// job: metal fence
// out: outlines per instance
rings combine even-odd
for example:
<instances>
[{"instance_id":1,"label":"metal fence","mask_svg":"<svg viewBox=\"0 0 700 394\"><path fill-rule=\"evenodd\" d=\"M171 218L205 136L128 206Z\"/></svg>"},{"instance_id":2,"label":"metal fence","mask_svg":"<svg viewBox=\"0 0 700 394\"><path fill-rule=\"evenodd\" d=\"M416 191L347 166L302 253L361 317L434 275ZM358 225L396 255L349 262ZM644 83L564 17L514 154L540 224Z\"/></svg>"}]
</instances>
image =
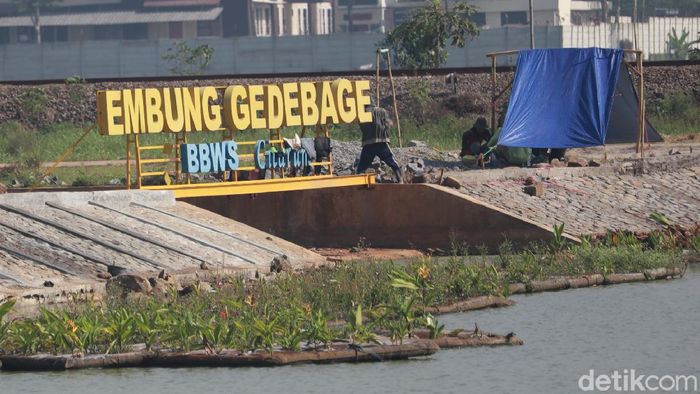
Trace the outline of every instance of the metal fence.
<instances>
[{"instance_id":1,"label":"metal fence","mask_svg":"<svg viewBox=\"0 0 700 394\"><path fill-rule=\"evenodd\" d=\"M636 47L644 52L647 59L667 59L673 56L669 43L669 35L675 30L678 37L684 32L688 33L687 43L699 39L700 18L650 18L647 23L637 23L635 40L635 27L632 23L616 24L603 24L592 26L568 26L562 27L562 47L609 47L613 48L626 47L631 48L636 41Z\"/></svg>"},{"instance_id":2,"label":"metal fence","mask_svg":"<svg viewBox=\"0 0 700 394\"><path fill-rule=\"evenodd\" d=\"M342 33L325 36L294 36L270 38L239 37L189 40L191 46L206 44L214 48L213 59L204 73L209 75L344 71L371 69L375 58L375 50L384 35L376 33ZM134 41L91 41L35 44L16 44L0 46L2 61L0 65L0 80L25 80L64 79L75 75L87 78L133 77L147 77L171 75L171 65L162 58L173 44L173 40L138 40ZM462 48L451 48L446 67L487 66L486 52L529 46L528 31L525 27L484 30L479 37ZM561 32L559 28L536 28L537 41L543 46L560 47Z\"/></svg>"}]
</instances>

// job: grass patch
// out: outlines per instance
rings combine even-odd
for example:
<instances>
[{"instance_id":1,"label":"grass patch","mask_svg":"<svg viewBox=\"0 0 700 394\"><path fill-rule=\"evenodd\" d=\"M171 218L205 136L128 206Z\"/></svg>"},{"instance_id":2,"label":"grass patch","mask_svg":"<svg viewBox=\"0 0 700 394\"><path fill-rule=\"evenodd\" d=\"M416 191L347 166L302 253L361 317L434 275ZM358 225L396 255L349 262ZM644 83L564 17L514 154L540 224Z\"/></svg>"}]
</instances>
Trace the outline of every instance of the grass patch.
<instances>
[{"instance_id":1,"label":"grass patch","mask_svg":"<svg viewBox=\"0 0 700 394\"><path fill-rule=\"evenodd\" d=\"M681 93L677 93L666 96L657 102L651 102L647 104L647 108L649 119L656 129L662 133L668 135L676 135L695 134L700 133L700 103L696 98L689 94Z\"/></svg>"},{"instance_id":2,"label":"grass patch","mask_svg":"<svg viewBox=\"0 0 700 394\"><path fill-rule=\"evenodd\" d=\"M421 124L409 119L401 120L401 127L402 137L404 144L412 140L417 140L425 142L431 147L441 150L457 150L461 148L461 139L464 132L471 128L474 122L475 118L467 117L456 117L450 113L435 120ZM335 127L332 131L331 135L335 138L342 141L361 141L361 133L357 125L341 125ZM394 146L398 146L398 142L396 134L396 127L392 131L392 140Z\"/></svg>"}]
</instances>

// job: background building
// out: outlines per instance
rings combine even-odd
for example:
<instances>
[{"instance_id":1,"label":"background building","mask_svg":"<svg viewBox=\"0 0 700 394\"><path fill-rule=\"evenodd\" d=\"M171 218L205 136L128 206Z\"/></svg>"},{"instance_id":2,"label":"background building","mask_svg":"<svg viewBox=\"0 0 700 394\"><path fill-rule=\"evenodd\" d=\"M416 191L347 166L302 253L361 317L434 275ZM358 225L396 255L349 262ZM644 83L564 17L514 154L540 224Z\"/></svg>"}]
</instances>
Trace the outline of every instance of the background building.
<instances>
[{"instance_id":1,"label":"background building","mask_svg":"<svg viewBox=\"0 0 700 394\"><path fill-rule=\"evenodd\" d=\"M10 0L0 0L0 80L64 79L75 75L89 78L165 76L173 72L167 56L176 41L185 41L192 47L207 45L213 49L213 57L203 74L215 75L302 72L347 71L373 68L376 46L393 27L408 18L411 12L426 4L426 0L93 0L66 0L43 12L40 17L42 44L36 44L36 31L30 17L18 13ZM622 18L619 24L603 23L598 0L534 0L535 45L540 48L585 47L636 47L643 50L647 59L679 58L670 38L673 31L679 36L687 32L688 42L700 37L700 17L648 16L635 25L629 22L629 16ZM472 18L480 28L480 35L462 48L450 47L446 67L488 66L487 52L529 47L528 0L470 0L479 10Z\"/></svg>"},{"instance_id":2,"label":"background building","mask_svg":"<svg viewBox=\"0 0 700 394\"><path fill-rule=\"evenodd\" d=\"M410 17L411 12L426 4L426 0L338 0L338 18L336 22L337 30L343 32L349 31L358 32L385 32ZM600 23L602 10L600 0L533 0L534 25L545 26L564 26L574 24L589 24ZM471 0L470 4L478 8L478 12L472 16L472 20L480 27L485 29L512 26L523 26L529 24L529 9L528 0ZM455 0L442 0L448 8Z\"/></svg>"},{"instance_id":3,"label":"background building","mask_svg":"<svg viewBox=\"0 0 700 394\"><path fill-rule=\"evenodd\" d=\"M129 40L184 39L213 37L253 36L264 37L290 35L318 35L331 34L333 30L332 6L330 2L318 1L311 2L276 0L140 0L136 1L104 0L64 0L51 8L43 10L39 19L43 42L89 41L96 40ZM36 43L36 33L31 17L26 14L19 14L10 0L0 0L0 43Z\"/></svg>"}]
</instances>

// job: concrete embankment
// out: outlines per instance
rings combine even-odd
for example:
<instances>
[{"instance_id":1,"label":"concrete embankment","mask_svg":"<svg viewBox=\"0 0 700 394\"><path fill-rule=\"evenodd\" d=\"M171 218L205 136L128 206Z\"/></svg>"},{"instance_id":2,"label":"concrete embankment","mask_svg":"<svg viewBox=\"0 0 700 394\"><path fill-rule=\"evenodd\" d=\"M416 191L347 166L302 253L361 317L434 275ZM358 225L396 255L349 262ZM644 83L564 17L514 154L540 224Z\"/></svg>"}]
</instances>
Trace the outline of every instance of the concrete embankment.
<instances>
[{"instance_id":1,"label":"concrete embankment","mask_svg":"<svg viewBox=\"0 0 700 394\"><path fill-rule=\"evenodd\" d=\"M512 168L491 170L445 173L459 183L461 193L478 200L485 201L502 210L538 223L551 229L554 224L564 223L566 231L575 235L604 233L608 230L640 232L644 233L663 228L648 216L653 212L662 213L672 224L691 229L700 224L700 154L697 146L684 147L683 154L669 155L662 145L655 147L655 153L664 157L653 157L643 161L627 160L598 167L560 168ZM544 188L544 195L533 197L523 192L524 180L529 177L541 181Z\"/></svg>"},{"instance_id":2,"label":"concrete embankment","mask_svg":"<svg viewBox=\"0 0 700 394\"><path fill-rule=\"evenodd\" d=\"M184 201L303 245L318 247L351 247L363 242L374 247L385 248L442 248L447 250L456 245L485 245L493 252L506 239L517 245L524 245L530 242L551 239L551 229L445 187L423 184L405 185L383 184L371 189L351 187L262 194L252 198L248 196L230 196L191 198Z\"/></svg>"},{"instance_id":3,"label":"concrete embankment","mask_svg":"<svg viewBox=\"0 0 700 394\"><path fill-rule=\"evenodd\" d=\"M12 296L25 301L42 303L65 300L69 293L103 293L109 268L138 273L157 273L163 269L170 274L193 275L204 268L203 276L215 271L219 275L238 273L269 272L271 263L275 257L286 256L292 268L301 268L325 263L323 257L287 241L183 202L176 202L170 192L126 191L108 191L104 192L66 192L7 194L0 196L0 300Z\"/></svg>"}]
</instances>

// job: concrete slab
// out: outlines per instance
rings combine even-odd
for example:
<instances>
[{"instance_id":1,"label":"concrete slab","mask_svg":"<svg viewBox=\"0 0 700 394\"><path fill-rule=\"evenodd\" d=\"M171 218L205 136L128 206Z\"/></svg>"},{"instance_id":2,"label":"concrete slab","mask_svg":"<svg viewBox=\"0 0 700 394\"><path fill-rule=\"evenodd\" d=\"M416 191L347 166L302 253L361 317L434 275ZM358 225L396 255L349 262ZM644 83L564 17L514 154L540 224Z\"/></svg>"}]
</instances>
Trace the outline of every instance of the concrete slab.
<instances>
[{"instance_id":1,"label":"concrete slab","mask_svg":"<svg viewBox=\"0 0 700 394\"><path fill-rule=\"evenodd\" d=\"M29 193L0 195L0 242L9 250L15 250L26 257L0 250L0 299L15 297L38 302L55 302L75 288L82 293L97 294L104 292L104 279L97 278L107 272L107 265L117 265L135 273L151 276L163 269L174 275L190 275L199 270L202 262L221 273L269 272L269 266L275 256L286 255L294 268L303 268L327 263L325 258L304 248L251 227L183 202L177 202L170 191L122 191Z\"/></svg>"}]
</instances>

